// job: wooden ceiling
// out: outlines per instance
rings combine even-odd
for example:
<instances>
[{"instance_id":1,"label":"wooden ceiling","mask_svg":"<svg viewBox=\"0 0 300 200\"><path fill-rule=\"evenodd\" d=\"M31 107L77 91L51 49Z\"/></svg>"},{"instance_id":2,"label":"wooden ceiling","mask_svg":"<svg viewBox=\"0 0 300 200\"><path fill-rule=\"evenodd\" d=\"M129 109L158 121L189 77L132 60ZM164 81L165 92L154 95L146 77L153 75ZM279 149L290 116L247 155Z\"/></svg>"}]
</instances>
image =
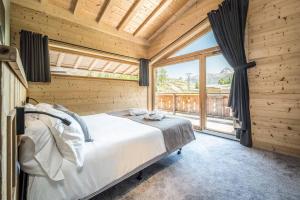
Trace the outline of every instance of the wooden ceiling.
<instances>
[{"instance_id":1,"label":"wooden ceiling","mask_svg":"<svg viewBox=\"0 0 300 200\"><path fill-rule=\"evenodd\" d=\"M178 14L186 5L189 5L196 0L12 0L13 3L30 8L34 10L45 12L50 15L54 15L61 18L67 19L82 25L93 26L100 31L105 31L123 38L129 39L134 42L142 43L149 46L150 44L150 40L154 39L158 32L162 31L162 27L166 28L165 24L167 24L170 19Z\"/></svg>"}]
</instances>

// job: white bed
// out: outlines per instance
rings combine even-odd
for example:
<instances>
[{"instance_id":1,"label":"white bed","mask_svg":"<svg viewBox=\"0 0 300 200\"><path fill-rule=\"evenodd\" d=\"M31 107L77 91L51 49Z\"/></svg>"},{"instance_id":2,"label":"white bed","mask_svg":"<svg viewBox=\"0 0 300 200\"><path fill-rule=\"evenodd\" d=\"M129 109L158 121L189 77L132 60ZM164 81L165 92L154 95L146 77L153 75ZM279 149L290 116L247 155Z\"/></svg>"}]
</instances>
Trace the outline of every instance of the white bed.
<instances>
[{"instance_id":1,"label":"white bed","mask_svg":"<svg viewBox=\"0 0 300 200\"><path fill-rule=\"evenodd\" d=\"M149 126L124 118L117 117L106 114L99 114L82 117L89 127L94 142L89 143L85 143L84 154L85 158L84 165L79 171L76 166L68 161L64 160L62 168L64 175L64 180L59 182L55 182L45 177L37 176L29 176L27 195L27 200L52 200L79 199L84 198L104 188L113 182L124 176L138 167L157 157L166 153L166 149L162 132L157 128Z\"/></svg>"}]
</instances>

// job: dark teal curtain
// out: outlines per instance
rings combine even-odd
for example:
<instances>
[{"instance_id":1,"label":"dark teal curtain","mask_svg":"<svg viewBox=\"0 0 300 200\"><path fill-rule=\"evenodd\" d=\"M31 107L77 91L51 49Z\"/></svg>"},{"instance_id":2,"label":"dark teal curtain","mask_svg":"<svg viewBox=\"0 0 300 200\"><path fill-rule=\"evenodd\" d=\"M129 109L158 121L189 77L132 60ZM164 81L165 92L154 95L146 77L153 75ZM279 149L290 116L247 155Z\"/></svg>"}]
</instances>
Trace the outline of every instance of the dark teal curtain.
<instances>
[{"instance_id":1,"label":"dark teal curtain","mask_svg":"<svg viewBox=\"0 0 300 200\"><path fill-rule=\"evenodd\" d=\"M22 63L26 74L27 80L33 82L51 82L50 65L49 56L48 41L48 37L41 34L35 33L28 31L22 30L20 34L20 51Z\"/></svg>"},{"instance_id":2,"label":"dark teal curtain","mask_svg":"<svg viewBox=\"0 0 300 200\"><path fill-rule=\"evenodd\" d=\"M208 13L208 17L216 40L224 56L230 65L233 67L234 71L229 100L229 105L232 109L235 118L239 121L240 127L236 129L237 136L240 140L240 144L250 147L252 146L251 129L251 123L249 107L249 91L248 82L247 69L256 65L254 61L247 64L244 45L244 39L246 22L249 0L225 0L219 7L219 8Z\"/></svg>"},{"instance_id":3,"label":"dark teal curtain","mask_svg":"<svg viewBox=\"0 0 300 200\"><path fill-rule=\"evenodd\" d=\"M149 60L147 59L142 58L141 60L140 58L139 69L139 85L142 86L149 86Z\"/></svg>"}]
</instances>

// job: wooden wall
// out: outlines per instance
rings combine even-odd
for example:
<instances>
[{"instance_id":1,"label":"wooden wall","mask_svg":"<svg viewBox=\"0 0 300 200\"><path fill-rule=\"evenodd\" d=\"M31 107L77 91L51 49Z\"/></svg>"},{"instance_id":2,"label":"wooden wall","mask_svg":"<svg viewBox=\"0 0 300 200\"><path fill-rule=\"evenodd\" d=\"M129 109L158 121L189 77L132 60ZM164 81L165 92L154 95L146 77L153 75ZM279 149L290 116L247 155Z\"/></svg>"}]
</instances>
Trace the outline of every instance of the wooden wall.
<instances>
[{"instance_id":1,"label":"wooden wall","mask_svg":"<svg viewBox=\"0 0 300 200\"><path fill-rule=\"evenodd\" d=\"M57 75L52 75L52 83L30 83L28 95L33 98L41 102L55 103L64 105L71 110L83 115L92 114L110 111L114 111L134 107L147 108L147 88L139 86L137 81L129 81L108 79L80 77Z\"/></svg>"},{"instance_id":2,"label":"wooden wall","mask_svg":"<svg viewBox=\"0 0 300 200\"><path fill-rule=\"evenodd\" d=\"M7 116L11 110L13 110L16 106L20 106L24 104L26 97L26 89L14 74L11 70L9 66L4 63L0 62L1 66L1 169L2 195L1 193L2 199L10 199L6 198L6 194L7 190L6 186L7 158L7 141L6 120Z\"/></svg>"},{"instance_id":3,"label":"wooden wall","mask_svg":"<svg viewBox=\"0 0 300 200\"><path fill-rule=\"evenodd\" d=\"M52 39L77 45L118 54L129 56L137 58L141 58L146 57L147 46L142 45L98 31L66 20L48 15L43 12L36 11L11 3L11 41L12 45L17 46L19 45L19 33L21 29L32 31L48 35L50 39Z\"/></svg>"},{"instance_id":4,"label":"wooden wall","mask_svg":"<svg viewBox=\"0 0 300 200\"><path fill-rule=\"evenodd\" d=\"M1 101L0 105L1 123L0 146L0 159L1 157L0 174L1 181L0 183L1 193L0 199L12 199L7 197L7 187L6 183L7 167L7 138L6 131L7 133L6 120L7 116L12 109L16 106L20 105L25 101L26 95L26 89L16 77L7 64L0 62L0 86ZM4 44L9 45L10 40L9 33L9 6L10 8L9 0L1 0L0 3L3 3L5 9L4 10L6 18L5 27L6 31L5 32L5 37ZM0 11L3 12L3 10Z\"/></svg>"},{"instance_id":5,"label":"wooden wall","mask_svg":"<svg viewBox=\"0 0 300 200\"><path fill-rule=\"evenodd\" d=\"M257 64L255 68L248 70L250 92L253 142L255 147L300 157L300 44L300 0L250 0L250 4L248 18L248 56L250 60L256 60Z\"/></svg>"}]
</instances>

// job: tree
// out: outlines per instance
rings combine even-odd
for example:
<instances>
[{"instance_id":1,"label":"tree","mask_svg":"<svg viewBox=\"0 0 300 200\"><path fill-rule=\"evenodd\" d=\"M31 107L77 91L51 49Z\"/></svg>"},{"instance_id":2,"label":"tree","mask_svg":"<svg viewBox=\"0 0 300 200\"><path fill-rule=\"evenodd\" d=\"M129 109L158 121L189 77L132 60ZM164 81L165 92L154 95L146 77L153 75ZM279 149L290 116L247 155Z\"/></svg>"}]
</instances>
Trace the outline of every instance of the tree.
<instances>
[{"instance_id":1,"label":"tree","mask_svg":"<svg viewBox=\"0 0 300 200\"><path fill-rule=\"evenodd\" d=\"M167 73L166 69L162 68L158 70L158 76L157 74L158 83L160 86L164 84L165 84L166 80L167 82L168 76L167 78Z\"/></svg>"},{"instance_id":2,"label":"tree","mask_svg":"<svg viewBox=\"0 0 300 200\"><path fill-rule=\"evenodd\" d=\"M218 84L221 85L229 85L230 84L232 79L232 75L226 77L224 77L220 79L219 78Z\"/></svg>"},{"instance_id":3,"label":"tree","mask_svg":"<svg viewBox=\"0 0 300 200\"><path fill-rule=\"evenodd\" d=\"M191 77L192 73L186 73L187 79L186 77L187 85L187 90L190 91Z\"/></svg>"}]
</instances>

